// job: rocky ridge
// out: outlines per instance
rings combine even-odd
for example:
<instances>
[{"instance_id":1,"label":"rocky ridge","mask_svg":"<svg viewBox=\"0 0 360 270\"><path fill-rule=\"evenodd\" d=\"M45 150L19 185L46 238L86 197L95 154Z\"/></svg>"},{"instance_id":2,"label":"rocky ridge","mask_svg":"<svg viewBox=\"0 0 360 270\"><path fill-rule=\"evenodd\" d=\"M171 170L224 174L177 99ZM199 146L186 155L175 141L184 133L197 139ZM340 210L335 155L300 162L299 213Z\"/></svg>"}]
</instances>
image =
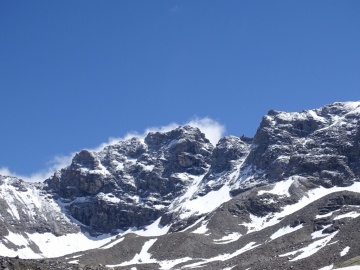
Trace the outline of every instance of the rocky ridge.
<instances>
[{"instance_id":1,"label":"rocky ridge","mask_svg":"<svg viewBox=\"0 0 360 270\"><path fill-rule=\"evenodd\" d=\"M87 235L85 241L94 241L96 235L104 238L107 232L108 241L93 245L94 251L82 251L77 262L91 264L98 262L119 269L129 269L135 266L139 269L189 269L195 267L206 269L300 269L334 268L337 263L358 255L360 248L356 243L360 212L359 186L360 164L360 102L347 102L328 105L318 109L292 113L271 110L263 118L254 138L226 136L213 146L199 129L188 126L179 127L168 132L151 132L144 138L134 138L111 145L98 152L84 150L76 154L69 166L55 173L51 178L40 184L27 183L15 178L1 177L2 206L0 222L2 242L0 250L13 250L13 254L29 247L34 254L44 254L40 242L30 236L34 233L47 233L63 237L80 234ZM313 246L319 246L311 255L305 252ZM60 260L74 261L72 256ZM15 237L20 232L22 241ZM328 253L336 254L329 259Z\"/></svg>"}]
</instances>

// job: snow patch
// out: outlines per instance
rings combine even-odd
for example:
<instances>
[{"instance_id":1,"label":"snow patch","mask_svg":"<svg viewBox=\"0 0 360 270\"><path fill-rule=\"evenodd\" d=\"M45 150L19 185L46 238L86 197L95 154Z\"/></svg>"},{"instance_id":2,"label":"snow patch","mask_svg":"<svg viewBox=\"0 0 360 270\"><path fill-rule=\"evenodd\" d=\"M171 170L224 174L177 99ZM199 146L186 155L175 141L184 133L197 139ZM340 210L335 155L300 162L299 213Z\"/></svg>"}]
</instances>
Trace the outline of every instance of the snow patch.
<instances>
[{"instance_id":1,"label":"snow patch","mask_svg":"<svg viewBox=\"0 0 360 270\"><path fill-rule=\"evenodd\" d=\"M132 260L124 262L120 264L114 265L105 265L108 267L116 267L132 265L141 264L153 263L157 263L157 260L153 259L151 259L151 255L152 256L148 251L151 247L157 240L157 238L153 239L151 239L145 242L140 252L141 253L137 253Z\"/></svg>"},{"instance_id":2,"label":"snow patch","mask_svg":"<svg viewBox=\"0 0 360 270\"><path fill-rule=\"evenodd\" d=\"M330 241L338 232L335 232L319 240L315 241L307 246L303 248L287 253L279 255L281 257L289 256L294 255L300 253L299 255L289 261L296 261L310 256L316 253L328 244Z\"/></svg>"},{"instance_id":3,"label":"snow patch","mask_svg":"<svg viewBox=\"0 0 360 270\"><path fill-rule=\"evenodd\" d=\"M240 249L230 254L224 254L216 256L212 258L202 259L202 261L187 265L186 265L181 268L194 268L211 262L216 261L225 261L233 258L240 255L241 254L251 250L261 245L256 245L255 246L256 242L251 242L249 243Z\"/></svg>"},{"instance_id":4,"label":"snow patch","mask_svg":"<svg viewBox=\"0 0 360 270\"><path fill-rule=\"evenodd\" d=\"M42 233L44 234L37 233L32 234L27 234L28 238L37 245L40 249L44 257L50 258L62 256L68 254L91 249L97 248L105 244L110 241L113 236L108 234L97 237L93 237L86 233L69 234L57 237L50 233Z\"/></svg>"},{"instance_id":5,"label":"snow patch","mask_svg":"<svg viewBox=\"0 0 360 270\"><path fill-rule=\"evenodd\" d=\"M122 237L110 243L105 245L105 246L100 247L100 249L107 249L111 248L124 240L124 237Z\"/></svg>"},{"instance_id":6,"label":"snow patch","mask_svg":"<svg viewBox=\"0 0 360 270\"><path fill-rule=\"evenodd\" d=\"M235 232L230 234L229 234L225 236L220 239L214 239L215 244L225 244L230 243L236 241L241 238L242 234Z\"/></svg>"},{"instance_id":7,"label":"snow patch","mask_svg":"<svg viewBox=\"0 0 360 270\"><path fill-rule=\"evenodd\" d=\"M295 179L292 177L291 177L286 180L278 182L275 184L272 190L262 190L258 192L258 195L261 195L267 193L273 194L281 196L285 196L289 197L290 196L289 191L288 191L291 185L294 181Z\"/></svg>"},{"instance_id":8,"label":"snow patch","mask_svg":"<svg viewBox=\"0 0 360 270\"><path fill-rule=\"evenodd\" d=\"M86 234L79 233L75 234L69 234L57 237L51 233L39 233L29 234L27 233L22 235L9 232L9 235L5 237L7 241L12 243L20 247L19 249L15 251L8 248L2 243L0 243L0 254L4 256L8 256L12 257L17 256L21 258L27 259L50 258L62 256L80 251L82 251L99 247L110 241L111 237L110 235L104 235L97 237L92 237L86 233ZM40 248L41 253L35 253L28 245L35 244Z\"/></svg>"},{"instance_id":9,"label":"snow patch","mask_svg":"<svg viewBox=\"0 0 360 270\"><path fill-rule=\"evenodd\" d=\"M345 218L356 218L360 216L360 213L353 211L352 212L344 213L346 214L339 215L334 218L334 220L337 220Z\"/></svg>"},{"instance_id":10,"label":"snow patch","mask_svg":"<svg viewBox=\"0 0 360 270\"><path fill-rule=\"evenodd\" d=\"M331 217L333 214L334 213L340 210L334 210L336 211L332 211L328 213L324 214L316 215L317 216L314 218L319 219L326 217Z\"/></svg>"},{"instance_id":11,"label":"snow patch","mask_svg":"<svg viewBox=\"0 0 360 270\"><path fill-rule=\"evenodd\" d=\"M160 264L161 270L167 270L174 269L174 266L178 264L186 262L190 260L192 260L192 258L188 257L183 257L185 258L174 259L176 260L171 260L159 261L158 263Z\"/></svg>"},{"instance_id":12,"label":"snow patch","mask_svg":"<svg viewBox=\"0 0 360 270\"><path fill-rule=\"evenodd\" d=\"M332 224L330 224L325 226L324 226L322 230L320 230L316 231L311 234L312 239L314 239L324 237L323 231L328 228L332 226Z\"/></svg>"},{"instance_id":13,"label":"snow patch","mask_svg":"<svg viewBox=\"0 0 360 270\"><path fill-rule=\"evenodd\" d=\"M348 245L347 247L346 247L340 252L340 256L344 256L349 252L350 248Z\"/></svg>"},{"instance_id":14,"label":"snow patch","mask_svg":"<svg viewBox=\"0 0 360 270\"><path fill-rule=\"evenodd\" d=\"M209 221L203 221L200 227L196 229L193 231L192 232L192 233L199 234L203 234L208 235L206 234L208 230L207 226L208 222Z\"/></svg>"},{"instance_id":15,"label":"snow patch","mask_svg":"<svg viewBox=\"0 0 360 270\"><path fill-rule=\"evenodd\" d=\"M141 165L144 171L152 171L154 169L155 165L146 165L139 163L137 163Z\"/></svg>"},{"instance_id":16,"label":"snow patch","mask_svg":"<svg viewBox=\"0 0 360 270\"><path fill-rule=\"evenodd\" d=\"M360 270L360 266L358 265L356 266L352 266L341 268L338 269L342 270Z\"/></svg>"},{"instance_id":17,"label":"snow patch","mask_svg":"<svg viewBox=\"0 0 360 270\"><path fill-rule=\"evenodd\" d=\"M290 227L289 225L285 227L281 228L272 235L270 237L271 241L272 240L276 239L282 236L296 231L302 228L303 228L303 224L301 224L295 227Z\"/></svg>"},{"instance_id":18,"label":"snow patch","mask_svg":"<svg viewBox=\"0 0 360 270\"><path fill-rule=\"evenodd\" d=\"M194 214L203 214L211 212L224 203L231 200L230 191L230 186L225 185L217 191L211 191L205 195L191 200L192 199L185 201L182 205L182 209L186 211L180 214L180 218L183 219L187 218Z\"/></svg>"},{"instance_id":19,"label":"snow patch","mask_svg":"<svg viewBox=\"0 0 360 270\"><path fill-rule=\"evenodd\" d=\"M179 232L184 232L194 227L199 223L203 221L205 218L205 216L199 219L195 222L189 226Z\"/></svg>"},{"instance_id":20,"label":"snow patch","mask_svg":"<svg viewBox=\"0 0 360 270\"><path fill-rule=\"evenodd\" d=\"M331 265L323 267L317 270L329 270L333 269L333 264L331 264Z\"/></svg>"},{"instance_id":21,"label":"snow patch","mask_svg":"<svg viewBox=\"0 0 360 270\"><path fill-rule=\"evenodd\" d=\"M221 270L231 270L237 265L233 265L235 266L231 266L223 269ZM249 268L248 267L248 269L249 269Z\"/></svg>"},{"instance_id":22,"label":"snow patch","mask_svg":"<svg viewBox=\"0 0 360 270\"><path fill-rule=\"evenodd\" d=\"M113 195L111 194L105 194L101 192L101 193L98 194L97 197L102 200L105 201L117 204L121 202L121 200Z\"/></svg>"},{"instance_id":23,"label":"snow patch","mask_svg":"<svg viewBox=\"0 0 360 270\"><path fill-rule=\"evenodd\" d=\"M295 204L287 205L283 207L281 212L271 213L263 217L258 217L250 214L251 223L247 223L239 224L244 226L248 228L248 234L255 231L259 231L267 227L274 225L278 223L285 217L303 208L313 202L329 194L342 191L350 191L360 193L360 182L354 182L354 184L350 186L344 187L335 187L329 188L319 187L311 190L296 203Z\"/></svg>"},{"instance_id":24,"label":"snow patch","mask_svg":"<svg viewBox=\"0 0 360 270\"><path fill-rule=\"evenodd\" d=\"M135 227L132 228L124 233L124 234L129 233L134 233L140 236L148 236L146 237L154 236L158 236L165 235L169 230L171 225L163 226L160 225L161 216L158 219L151 224L140 230Z\"/></svg>"}]
</instances>

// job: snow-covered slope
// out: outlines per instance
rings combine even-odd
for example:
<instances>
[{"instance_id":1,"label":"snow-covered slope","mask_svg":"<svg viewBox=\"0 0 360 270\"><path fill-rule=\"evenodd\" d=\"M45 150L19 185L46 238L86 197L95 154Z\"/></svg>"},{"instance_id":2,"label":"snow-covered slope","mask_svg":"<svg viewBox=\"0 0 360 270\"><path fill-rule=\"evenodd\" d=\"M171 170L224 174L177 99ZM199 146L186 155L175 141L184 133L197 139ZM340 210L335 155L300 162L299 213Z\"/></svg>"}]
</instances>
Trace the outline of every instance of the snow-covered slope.
<instances>
[{"instance_id":1,"label":"snow-covered slope","mask_svg":"<svg viewBox=\"0 0 360 270\"><path fill-rule=\"evenodd\" d=\"M62 256L73 253L60 259L70 262L87 263L99 263L120 269L190 269L194 268L213 269L278 269L291 267L295 269L332 269L337 263L360 253L359 236L353 232L359 232L360 204L360 101L327 105L318 109L292 113L271 110L263 119L254 138L228 136L221 139L216 145L212 145L199 129L189 126L179 127L171 131L149 133L145 138L133 138L110 145L98 152L83 150L74 156L71 165L57 172L43 183L31 184L12 177L0 177L1 206L0 215L0 255L34 258Z\"/></svg>"},{"instance_id":2,"label":"snow-covered slope","mask_svg":"<svg viewBox=\"0 0 360 270\"><path fill-rule=\"evenodd\" d=\"M0 176L0 201L1 205L0 214L1 233L0 248L0 255L5 256L18 256L22 258L32 258L55 257L82 250L98 247L111 240L109 235L103 235L100 237L92 237L87 233L82 233L81 228L62 208L63 203L54 199L51 195L42 190L44 184L39 184L27 183L13 177L6 177Z\"/></svg>"}]
</instances>

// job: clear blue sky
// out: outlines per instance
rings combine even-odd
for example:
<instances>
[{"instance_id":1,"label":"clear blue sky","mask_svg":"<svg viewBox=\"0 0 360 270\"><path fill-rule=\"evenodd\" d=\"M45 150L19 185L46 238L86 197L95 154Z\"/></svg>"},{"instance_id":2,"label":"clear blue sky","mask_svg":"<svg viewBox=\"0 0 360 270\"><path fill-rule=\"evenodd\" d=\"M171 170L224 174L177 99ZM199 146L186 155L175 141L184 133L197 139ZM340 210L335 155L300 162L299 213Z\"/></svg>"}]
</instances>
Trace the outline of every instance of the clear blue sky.
<instances>
[{"instance_id":1,"label":"clear blue sky","mask_svg":"<svg viewBox=\"0 0 360 270\"><path fill-rule=\"evenodd\" d=\"M131 131L143 132L148 126L163 126L172 122L185 123L195 116L212 118L226 126L226 134L253 136L263 116L270 109L293 111L314 108L337 101L360 100L360 0L335 1L331 0L307 1L280 0L274 1L211 0L107 1L78 0L74 1L2 1L0 3L0 116L1 122L0 165L21 174L29 174L44 169L53 157L96 146L112 137L120 137Z\"/></svg>"}]
</instances>

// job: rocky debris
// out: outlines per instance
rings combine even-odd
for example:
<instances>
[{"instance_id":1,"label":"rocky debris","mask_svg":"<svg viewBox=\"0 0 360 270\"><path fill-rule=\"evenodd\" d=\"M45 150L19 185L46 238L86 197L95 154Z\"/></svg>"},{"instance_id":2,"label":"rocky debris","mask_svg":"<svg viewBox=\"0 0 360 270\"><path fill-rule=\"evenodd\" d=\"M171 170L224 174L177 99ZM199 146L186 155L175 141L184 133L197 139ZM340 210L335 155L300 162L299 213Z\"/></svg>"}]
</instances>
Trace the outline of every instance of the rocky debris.
<instances>
[{"instance_id":1,"label":"rocky debris","mask_svg":"<svg viewBox=\"0 0 360 270\"><path fill-rule=\"evenodd\" d=\"M13 258L7 257L0 257L0 269L7 270L107 270L112 269L101 265L92 266L90 265L78 264L80 265L66 263L55 260L49 260L41 259L43 260L25 259L21 259L17 257Z\"/></svg>"},{"instance_id":2,"label":"rocky debris","mask_svg":"<svg viewBox=\"0 0 360 270\"><path fill-rule=\"evenodd\" d=\"M155 237L141 237L131 234L127 235L122 242L108 249L95 250L85 252L78 258L81 263L119 264L130 261L142 250L143 244L151 239L156 239L148 252L151 256L151 261L144 260L133 264L126 264L115 269L130 269L134 266L138 269L164 269L164 263L174 260L179 260L169 269L191 268L190 265L198 263L195 269L225 269L231 267L235 269L247 269L251 267L255 269L319 269L328 265L340 263L349 259L360 250L359 227L358 218L341 219L337 221L336 216L352 211L360 211L357 205L345 202L356 202L360 197L360 193L348 192L334 192L277 221L271 226L256 230L251 230L242 224L248 224L252 222L250 209L238 208L239 204L246 205L247 197L245 193L224 204L213 212L203 217L201 221L181 231ZM334 212L334 216L318 217L320 211L334 202L345 203ZM313 238L313 227L320 220L327 220L326 225L320 230L317 238ZM313 254L309 253L302 259L296 259L303 251L294 252L304 249L306 253L311 250L316 250ZM349 245L349 253L345 255L339 255ZM327 236L332 238L323 246L322 242ZM328 225L339 226L333 230ZM180 260L184 258L191 258L187 260Z\"/></svg>"},{"instance_id":3,"label":"rocky debris","mask_svg":"<svg viewBox=\"0 0 360 270\"><path fill-rule=\"evenodd\" d=\"M352 258L347 261L343 262L337 264L335 269L339 269L347 267L353 267L357 266L360 270L360 256L355 256L357 257Z\"/></svg>"}]
</instances>

